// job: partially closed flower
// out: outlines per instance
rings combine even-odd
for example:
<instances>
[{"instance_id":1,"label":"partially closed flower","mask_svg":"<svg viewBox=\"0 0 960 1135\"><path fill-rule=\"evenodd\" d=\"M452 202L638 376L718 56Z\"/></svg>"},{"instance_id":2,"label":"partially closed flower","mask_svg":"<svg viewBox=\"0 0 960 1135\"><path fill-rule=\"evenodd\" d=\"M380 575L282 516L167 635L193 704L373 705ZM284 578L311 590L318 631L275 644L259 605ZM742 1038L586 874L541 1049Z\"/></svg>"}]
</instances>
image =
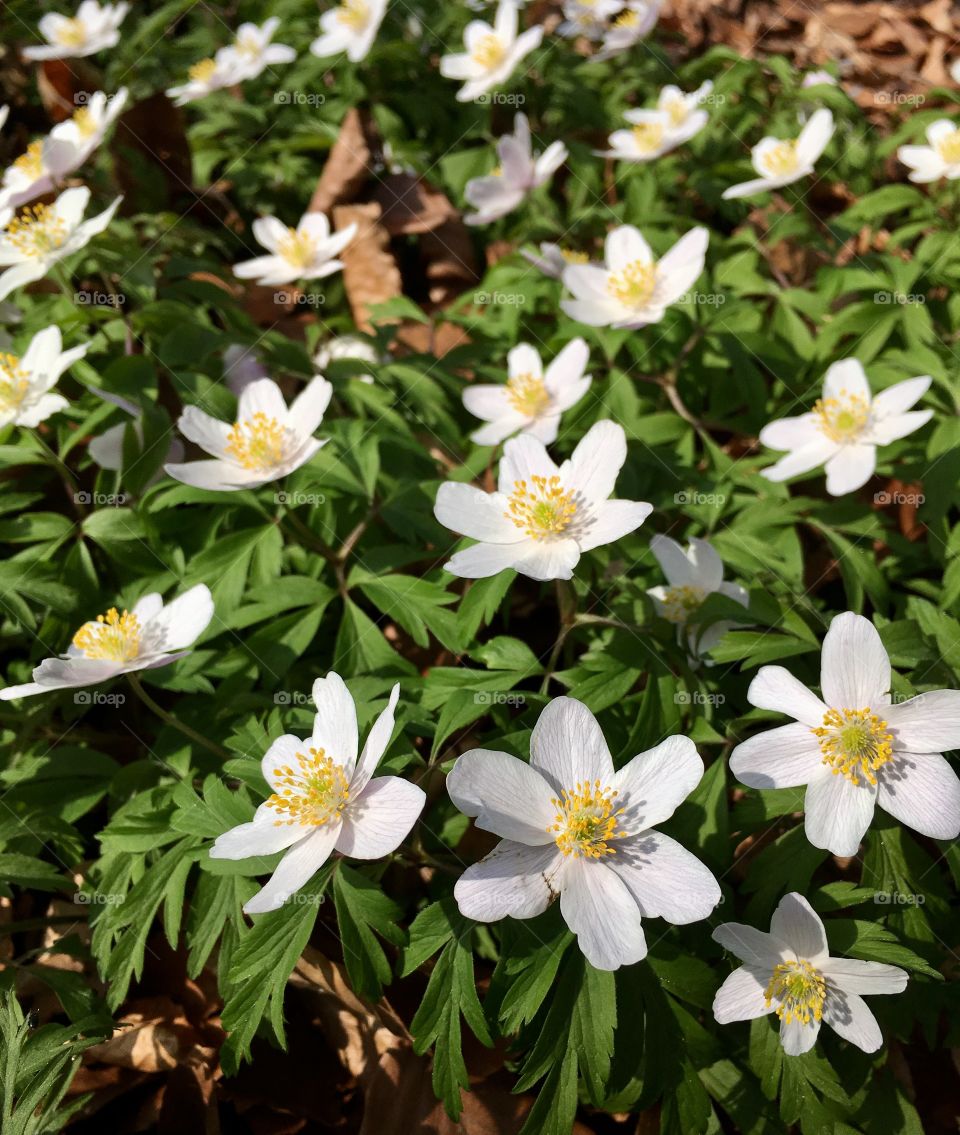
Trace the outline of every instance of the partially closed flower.
<instances>
[{"instance_id":1,"label":"partially closed flower","mask_svg":"<svg viewBox=\"0 0 960 1135\"><path fill-rule=\"evenodd\" d=\"M928 183L944 178L950 180L960 177L960 129L950 119L938 119L926 128L927 145L908 145L900 147L897 152L898 159L911 170L909 177L914 183Z\"/></svg>"},{"instance_id":2,"label":"partially closed flower","mask_svg":"<svg viewBox=\"0 0 960 1135\"><path fill-rule=\"evenodd\" d=\"M701 102L712 92L712 83L707 82L688 95L675 86L666 86L661 92L655 109L636 109L625 112L624 117L632 129L615 131L609 138L610 150L602 154L626 161L643 162L653 160L671 151L692 138L706 125L708 118L707 112L701 108Z\"/></svg>"},{"instance_id":3,"label":"partially closed flower","mask_svg":"<svg viewBox=\"0 0 960 1135\"><path fill-rule=\"evenodd\" d=\"M748 196L789 185L813 173L816 161L821 157L834 132L834 121L831 111L821 108L813 114L796 139L784 140L768 136L763 138L751 151L751 161L759 177L730 187L721 195L726 199Z\"/></svg>"},{"instance_id":4,"label":"partially closed flower","mask_svg":"<svg viewBox=\"0 0 960 1135\"><path fill-rule=\"evenodd\" d=\"M466 200L478 211L463 218L470 225L486 224L508 213L518 206L532 190L546 183L567 157L567 150L562 142L553 142L542 153L535 156L532 151L529 123L525 115L518 113L515 118L514 134L501 136L496 147L501 164L496 173L468 181L465 190Z\"/></svg>"},{"instance_id":5,"label":"partially closed flower","mask_svg":"<svg viewBox=\"0 0 960 1135\"><path fill-rule=\"evenodd\" d=\"M67 407L68 403L64 396L50 392L63 373L86 354L89 343L63 351L59 327L51 326L36 334L21 357L5 351L0 354L0 427L13 424L25 427L34 427L55 413Z\"/></svg>"},{"instance_id":6,"label":"partially closed flower","mask_svg":"<svg viewBox=\"0 0 960 1135\"><path fill-rule=\"evenodd\" d=\"M310 50L313 55L323 58L344 52L351 62L360 62L367 56L375 40L387 9L387 0L345 0L340 5L325 12L320 16L321 35L311 43Z\"/></svg>"}]
</instances>

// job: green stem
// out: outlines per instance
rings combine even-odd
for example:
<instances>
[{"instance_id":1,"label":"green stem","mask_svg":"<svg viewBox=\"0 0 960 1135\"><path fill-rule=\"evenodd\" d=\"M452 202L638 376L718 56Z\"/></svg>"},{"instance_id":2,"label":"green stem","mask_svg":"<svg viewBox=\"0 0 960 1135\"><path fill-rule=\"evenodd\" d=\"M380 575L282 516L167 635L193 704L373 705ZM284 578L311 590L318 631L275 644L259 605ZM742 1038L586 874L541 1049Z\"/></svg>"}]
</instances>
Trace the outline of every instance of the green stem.
<instances>
[{"instance_id":1,"label":"green stem","mask_svg":"<svg viewBox=\"0 0 960 1135\"><path fill-rule=\"evenodd\" d=\"M173 714L159 706L143 687L138 677L133 673L128 673L127 677L133 690L143 703L157 716L168 725L184 734L188 738L224 760L229 759L231 755L227 750L208 739L181 721Z\"/></svg>"},{"instance_id":2,"label":"green stem","mask_svg":"<svg viewBox=\"0 0 960 1135\"><path fill-rule=\"evenodd\" d=\"M548 692L550 682L556 667L567 636L576 622L577 595L572 585L568 581L557 579L556 586L558 609L560 617L560 625L557 639L554 645L549 659L539 693L544 694Z\"/></svg>"}]
</instances>

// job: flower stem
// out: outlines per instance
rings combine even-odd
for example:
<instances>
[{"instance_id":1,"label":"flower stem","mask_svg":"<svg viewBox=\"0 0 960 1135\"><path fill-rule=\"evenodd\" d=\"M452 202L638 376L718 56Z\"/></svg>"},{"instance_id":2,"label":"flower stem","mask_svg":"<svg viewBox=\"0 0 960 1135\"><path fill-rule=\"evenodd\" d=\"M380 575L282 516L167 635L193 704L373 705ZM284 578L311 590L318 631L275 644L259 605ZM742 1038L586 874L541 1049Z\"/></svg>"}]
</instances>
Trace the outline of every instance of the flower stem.
<instances>
[{"instance_id":1,"label":"flower stem","mask_svg":"<svg viewBox=\"0 0 960 1135\"><path fill-rule=\"evenodd\" d=\"M576 622L577 598L576 591L569 581L557 579L556 586L558 609L560 617L560 624L557 638L552 650L544 675L540 690L542 694L547 692L567 636Z\"/></svg>"},{"instance_id":2,"label":"flower stem","mask_svg":"<svg viewBox=\"0 0 960 1135\"><path fill-rule=\"evenodd\" d=\"M224 760L229 759L231 755L227 750L208 739L181 721L173 714L159 706L143 687L138 677L133 673L128 673L127 678L134 692L147 707L166 724L179 731L195 743L200 745Z\"/></svg>"}]
</instances>

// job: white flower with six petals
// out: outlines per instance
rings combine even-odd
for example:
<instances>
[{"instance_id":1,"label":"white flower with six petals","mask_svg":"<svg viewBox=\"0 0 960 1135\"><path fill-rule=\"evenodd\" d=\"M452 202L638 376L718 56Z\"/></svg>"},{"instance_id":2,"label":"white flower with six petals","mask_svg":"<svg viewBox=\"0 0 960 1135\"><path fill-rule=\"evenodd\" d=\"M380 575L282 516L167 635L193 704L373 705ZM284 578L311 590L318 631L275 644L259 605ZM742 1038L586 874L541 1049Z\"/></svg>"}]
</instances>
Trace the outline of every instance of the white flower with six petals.
<instances>
[{"instance_id":1,"label":"white flower with six petals","mask_svg":"<svg viewBox=\"0 0 960 1135\"><path fill-rule=\"evenodd\" d=\"M443 77L465 81L455 98L460 102L474 101L494 87L504 83L511 75L520 61L540 44L544 31L539 25L518 34L518 9L513 0L500 0L492 26L483 21L473 20L466 27L464 34L465 52L444 55L440 61L440 71Z\"/></svg>"},{"instance_id":2,"label":"white flower with six petals","mask_svg":"<svg viewBox=\"0 0 960 1135\"><path fill-rule=\"evenodd\" d=\"M323 58L345 52L350 61L356 63L362 61L368 54L374 42L387 10L387 0L345 0L340 5L323 13L320 18L321 34L310 45L311 54Z\"/></svg>"},{"instance_id":3,"label":"white flower with six petals","mask_svg":"<svg viewBox=\"0 0 960 1135\"><path fill-rule=\"evenodd\" d=\"M318 212L306 212L295 229L285 225L274 216L261 217L253 222L253 234L260 245L268 250L269 255L257 257L233 266L234 275L242 279L255 279L257 283L267 286L277 286L304 280L324 278L343 268L343 262L335 258L353 240L358 227L355 222L331 235L329 221L325 214Z\"/></svg>"},{"instance_id":4,"label":"white flower with six petals","mask_svg":"<svg viewBox=\"0 0 960 1135\"><path fill-rule=\"evenodd\" d=\"M27 47L23 51L24 58L32 60L66 59L85 57L114 46L119 42L119 28L129 10L129 4L125 2L101 5L95 0L82 0L75 16L69 17L55 13L48 13L41 18L38 25L40 32L47 41L47 45Z\"/></svg>"},{"instance_id":5,"label":"white flower with six petals","mask_svg":"<svg viewBox=\"0 0 960 1135\"><path fill-rule=\"evenodd\" d=\"M500 164L497 173L469 180L464 193L467 202L478 211L464 217L466 223L473 225L487 224L509 213L519 205L531 191L547 183L569 154L563 142L552 142L541 154L533 156L529 124L525 115L519 112L515 117L514 133L501 136L496 146Z\"/></svg>"},{"instance_id":6,"label":"white flower with six petals","mask_svg":"<svg viewBox=\"0 0 960 1135\"><path fill-rule=\"evenodd\" d=\"M59 327L51 326L37 333L21 357L8 352L0 352L0 429L12 423L23 427L34 427L55 413L66 408L69 403L62 395L50 392L63 373L86 354L89 343L63 351Z\"/></svg>"},{"instance_id":7,"label":"white flower with six petals","mask_svg":"<svg viewBox=\"0 0 960 1135\"><path fill-rule=\"evenodd\" d=\"M625 112L624 118L632 127L615 131L609 138L610 150L599 152L601 156L607 156L626 161L640 162L651 161L671 151L694 137L708 122L708 113L701 108L701 102L711 94L713 84L708 81L695 91L689 94L672 85L662 89L655 109L636 109Z\"/></svg>"},{"instance_id":8,"label":"white flower with six petals","mask_svg":"<svg viewBox=\"0 0 960 1135\"><path fill-rule=\"evenodd\" d=\"M822 155L834 133L834 120L830 110L821 108L813 114L796 139L783 140L770 136L764 137L751 151L751 161L759 177L730 187L722 193L724 199L738 198L752 195L791 184L812 173L816 162Z\"/></svg>"}]
</instances>

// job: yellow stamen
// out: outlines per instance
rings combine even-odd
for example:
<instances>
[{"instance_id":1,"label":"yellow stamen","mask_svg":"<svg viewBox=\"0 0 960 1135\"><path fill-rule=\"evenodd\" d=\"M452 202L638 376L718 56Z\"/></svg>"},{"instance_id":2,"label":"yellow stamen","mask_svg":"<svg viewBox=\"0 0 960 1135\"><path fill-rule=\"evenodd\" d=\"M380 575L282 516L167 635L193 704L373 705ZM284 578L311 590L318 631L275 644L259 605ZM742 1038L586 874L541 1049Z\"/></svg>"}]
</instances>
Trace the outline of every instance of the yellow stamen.
<instances>
[{"instance_id":1,"label":"yellow stamen","mask_svg":"<svg viewBox=\"0 0 960 1135\"><path fill-rule=\"evenodd\" d=\"M487 33L478 40L471 54L473 61L479 66L490 71L502 62L506 54L506 49L498 36L492 33Z\"/></svg>"},{"instance_id":2,"label":"yellow stamen","mask_svg":"<svg viewBox=\"0 0 960 1135\"><path fill-rule=\"evenodd\" d=\"M556 475L549 478L531 475L531 488L525 480L516 481L509 497L509 511L503 514L530 537L539 540L558 535L568 528L577 510L572 491L565 491Z\"/></svg>"},{"instance_id":3,"label":"yellow stamen","mask_svg":"<svg viewBox=\"0 0 960 1135\"><path fill-rule=\"evenodd\" d=\"M824 978L807 960L796 960L778 964L774 969L764 995L768 1008L776 1000L776 1015L787 1024L797 1020L804 1025L821 1020L826 993L826 983Z\"/></svg>"},{"instance_id":4,"label":"yellow stamen","mask_svg":"<svg viewBox=\"0 0 960 1135\"><path fill-rule=\"evenodd\" d=\"M565 856L596 858L616 854L615 849L607 843L628 834L619 826L618 818L624 809L613 810L617 790L602 787L600 779L591 783L587 781L578 784L571 790L564 789L560 799L551 800L557 810L556 823L547 829L553 836L557 845Z\"/></svg>"},{"instance_id":5,"label":"yellow stamen","mask_svg":"<svg viewBox=\"0 0 960 1135\"><path fill-rule=\"evenodd\" d=\"M213 77L216 71L217 67L216 61L212 58L208 58L197 62L190 67L188 71L188 76L189 80L199 83L205 83Z\"/></svg>"},{"instance_id":6,"label":"yellow stamen","mask_svg":"<svg viewBox=\"0 0 960 1135\"><path fill-rule=\"evenodd\" d=\"M310 826L321 826L338 819L349 799L349 783L342 767L320 749L309 748L309 755L296 753L297 769L288 765L276 768L277 790L266 800L266 806L279 813L280 818L274 821L275 826L293 825Z\"/></svg>"},{"instance_id":7,"label":"yellow stamen","mask_svg":"<svg viewBox=\"0 0 960 1135\"><path fill-rule=\"evenodd\" d=\"M835 775L842 774L854 785L860 785L862 777L873 786L877 784L876 771L891 760L893 736L888 730L887 723L869 709L831 709L825 713L822 726L811 730L819 741L824 763L829 766Z\"/></svg>"},{"instance_id":8,"label":"yellow stamen","mask_svg":"<svg viewBox=\"0 0 960 1135\"><path fill-rule=\"evenodd\" d=\"M6 240L22 255L31 258L42 257L60 247L66 241L67 231L65 223L53 207L41 204L26 207L19 216L10 221L4 233Z\"/></svg>"},{"instance_id":9,"label":"yellow stamen","mask_svg":"<svg viewBox=\"0 0 960 1135\"><path fill-rule=\"evenodd\" d=\"M937 142L935 147L942 161L947 164L953 164L960 163L960 128L959 128L946 135Z\"/></svg>"},{"instance_id":10,"label":"yellow stamen","mask_svg":"<svg viewBox=\"0 0 960 1135\"><path fill-rule=\"evenodd\" d=\"M639 23L639 15L637 11L632 9L627 9L615 18L613 22L613 27L624 28L633 27Z\"/></svg>"},{"instance_id":11,"label":"yellow stamen","mask_svg":"<svg viewBox=\"0 0 960 1135\"><path fill-rule=\"evenodd\" d=\"M235 47L238 52L249 57L255 57L259 55L261 51L261 45L258 36L254 33L245 31L241 34L238 34L235 39Z\"/></svg>"},{"instance_id":12,"label":"yellow stamen","mask_svg":"<svg viewBox=\"0 0 960 1135\"><path fill-rule=\"evenodd\" d=\"M674 127L679 127L685 122L688 116L688 110L687 105L684 99L680 97L672 97L665 100L660 108L667 113L671 123Z\"/></svg>"},{"instance_id":13,"label":"yellow stamen","mask_svg":"<svg viewBox=\"0 0 960 1135\"><path fill-rule=\"evenodd\" d=\"M818 400L813 411L818 426L824 435L834 442L841 443L855 441L863 431L869 421L870 405L862 396L849 394L842 389L838 397Z\"/></svg>"},{"instance_id":14,"label":"yellow stamen","mask_svg":"<svg viewBox=\"0 0 960 1135\"><path fill-rule=\"evenodd\" d=\"M56 42L62 46L73 47L81 47L85 45L87 40L87 32L83 21L77 18L69 18L60 23L54 37Z\"/></svg>"},{"instance_id":15,"label":"yellow stamen","mask_svg":"<svg viewBox=\"0 0 960 1135\"><path fill-rule=\"evenodd\" d=\"M664 618L673 623L682 624L686 622L688 618L704 601L705 593L702 589L690 586L685 585L668 588L662 601L664 608Z\"/></svg>"},{"instance_id":16,"label":"yellow stamen","mask_svg":"<svg viewBox=\"0 0 960 1135\"><path fill-rule=\"evenodd\" d=\"M346 0L337 10L337 18L339 22L347 25L357 31L364 29L369 19L370 14L369 7L365 0Z\"/></svg>"},{"instance_id":17,"label":"yellow stamen","mask_svg":"<svg viewBox=\"0 0 960 1135\"><path fill-rule=\"evenodd\" d=\"M110 608L106 614L97 616L96 622L87 623L73 636L73 645L84 653L87 658L120 662L128 662L137 658L139 653L141 626L136 615L125 610L120 615L116 608Z\"/></svg>"},{"instance_id":18,"label":"yellow stamen","mask_svg":"<svg viewBox=\"0 0 960 1135\"><path fill-rule=\"evenodd\" d=\"M229 432L225 452L244 468L256 472L268 472L281 463L285 454L285 430L277 420L258 411L251 417L242 421L237 421Z\"/></svg>"},{"instance_id":19,"label":"yellow stamen","mask_svg":"<svg viewBox=\"0 0 960 1135\"><path fill-rule=\"evenodd\" d=\"M625 306L633 308L642 308L650 301L655 290L656 282L656 267L654 263L635 260L628 264L621 270L610 275L607 286L609 293Z\"/></svg>"},{"instance_id":20,"label":"yellow stamen","mask_svg":"<svg viewBox=\"0 0 960 1135\"><path fill-rule=\"evenodd\" d=\"M29 381L27 373L19 365L21 360L17 356L7 353L0 353L0 410L7 412L16 410L22 403L29 389Z\"/></svg>"},{"instance_id":21,"label":"yellow stamen","mask_svg":"<svg viewBox=\"0 0 960 1135\"><path fill-rule=\"evenodd\" d=\"M589 262L589 257L588 253L574 250L561 248L560 253L562 257L567 263L578 264L585 264Z\"/></svg>"},{"instance_id":22,"label":"yellow stamen","mask_svg":"<svg viewBox=\"0 0 960 1135\"><path fill-rule=\"evenodd\" d=\"M43 173L43 164L42 153L43 145L42 140L37 140L30 143L24 153L13 162L13 166L33 181L39 180Z\"/></svg>"},{"instance_id":23,"label":"yellow stamen","mask_svg":"<svg viewBox=\"0 0 960 1135\"><path fill-rule=\"evenodd\" d=\"M508 400L517 411L530 417L537 417L550 406L550 398L542 378L527 373L523 373L510 378L507 383Z\"/></svg>"},{"instance_id":24,"label":"yellow stamen","mask_svg":"<svg viewBox=\"0 0 960 1135\"><path fill-rule=\"evenodd\" d=\"M662 143L664 131L662 123L657 121L651 121L634 125L632 132L637 149L642 153L651 153L657 150Z\"/></svg>"},{"instance_id":25,"label":"yellow stamen","mask_svg":"<svg viewBox=\"0 0 960 1135\"><path fill-rule=\"evenodd\" d=\"M796 140L778 142L763 154L761 159L766 171L769 176L778 177L793 173L798 167L799 163L796 151Z\"/></svg>"},{"instance_id":26,"label":"yellow stamen","mask_svg":"<svg viewBox=\"0 0 960 1135\"><path fill-rule=\"evenodd\" d=\"M91 111L88 107L81 107L75 113L72 119L80 135L85 138L89 137L96 133L97 127L97 123Z\"/></svg>"},{"instance_id":27,"label":"yellow stamen","mask_svg":"<svg viewBox=\"0 0 960 1135\"><path fill-rule=\"evenodd\" d=\"M288 228L287 233L278 243L277 253L290 264L298 269L305 270L312 264L316 254L316 246L314 240L308 233L292 228Z\"/></svg>"}]
</instances>

